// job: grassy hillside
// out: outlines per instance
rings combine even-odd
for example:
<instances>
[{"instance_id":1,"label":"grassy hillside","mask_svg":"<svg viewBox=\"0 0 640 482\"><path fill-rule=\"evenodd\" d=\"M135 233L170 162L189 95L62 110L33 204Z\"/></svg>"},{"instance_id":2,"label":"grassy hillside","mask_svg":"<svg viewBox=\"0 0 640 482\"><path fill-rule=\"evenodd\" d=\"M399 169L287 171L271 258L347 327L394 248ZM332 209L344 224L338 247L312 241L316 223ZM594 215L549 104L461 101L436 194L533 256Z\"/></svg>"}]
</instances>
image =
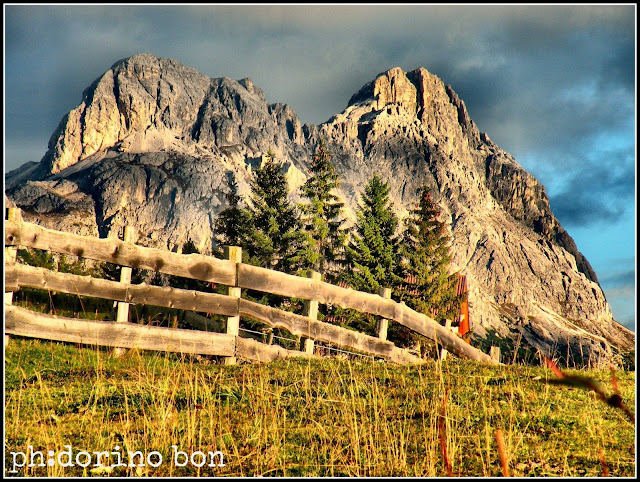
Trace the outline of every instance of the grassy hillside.
<instances>
[{"instance_id":1,"label":"grassy hillside","mask_svg":"<svg viewBox=\"0 0 640 482\"><path fill-rule=\"evenodd\" d=\"M263 364L218 365L213 360L134 351L113 359L105 350L14 337L5 350L5 475L137 475L160 476L199 475L252 476L446 476L445 454L454 476L501 476L502 470L495 430L502 434L509 473L516 476L635 476L635 428L622 411L614 409L585 389L547 383L556 376L547 368L518 366L491 367L450 358L445 362L430 362L423 366L397 366L380 362L338 360L293 360ZM635 372L616 372L619 391L626 405L635 413ZM578 372L600 381L610 395L613 391L610 371ZM139 451L128 468L127 453ZM69 466L65 449L71 452L73 466ZM33 465L27 468L33 451ZM94 467L98 460L106 467Z\"/></svg>"}]
</instances>

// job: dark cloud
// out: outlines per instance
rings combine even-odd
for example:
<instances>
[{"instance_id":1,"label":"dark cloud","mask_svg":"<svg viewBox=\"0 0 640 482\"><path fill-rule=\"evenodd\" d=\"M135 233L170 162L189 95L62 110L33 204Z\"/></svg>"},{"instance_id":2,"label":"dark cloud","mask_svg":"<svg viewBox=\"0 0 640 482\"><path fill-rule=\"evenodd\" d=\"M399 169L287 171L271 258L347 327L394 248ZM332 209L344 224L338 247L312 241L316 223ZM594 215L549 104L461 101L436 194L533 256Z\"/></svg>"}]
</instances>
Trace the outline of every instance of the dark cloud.
<instances>
[{"instance_id":1,"label":"dark cloud","mask_svg":"<svg viewBox=\"0 0 640 482\"><path fill-rule=\"evenodd\" d=\"M624 246L628 243L633 243L633 232L631 239L626 239L625 235L618 229L613 229L606 244L605 257L599 261L599 276L600 284L611 307L615 320L635 332L636 308L636 256L622 257L617 257L620 252L624 251Z\"/></svg>"},{"instance_id":2,"label":"dark cloud","mask_svg":"<svg viewBox=\"0 0 640 482\"><path fill-rule=\"evenodd\" d=\"M530 152L544 153L552 162L564 162L563 158L572 159L562 153L584 149L585 140L608 133L625 133L630 139L633 126L635 93L633 87L635 76L632 62L624 66L624 56L614 59L608 55L599 55L597 46L604 44L612 50L622 51L633 45L633 41L618 45L608 41L609 35L594 35L590 42L572 42L557 45L549 51L533 51L511 56L506 46L502 49L494 47L496 58L501 51L505 62L492 69L477 67L466 73L453 72L451 85L465 101L471 115L481 130L486 132L500 145L518 158Z\"/></svg>"},{"instance_id":3,"label":"dark cloud","mask_svg":"<svg viewBox=\"0 0 640 482\"><path fill-rule=\"evenodd\" d=\"M603 287L607 301L610 303L614 317L614 319L629 329L635 332L636 326L635 327L636 318L635 301L636 297L635 282L611 288Z\"/></svg>"},{"instance_id":4,"label":"dark cloud","mask_svg":"<svg viewBox=\"0 0 640 482\"><path fill-rule=\"evenodd\" d=\"M584 163L579 169L570 171L563 189L554 194L550 195L550 205L555 215L565 227L577 227L600 226L604 224L615 224L628 215L629 207L634 205L635 187L635 160L634 153L630 148L613 151L603 151L596 160L590 155L590 160Z\"/></svg>"},{"instance_id":5,"label":"dark cloud","mask_svg":"<svg viewBox=\"0 0 640 482\"><path fill-rule=\"evenodd\" d=\"M636 319L635 315L629 315L624 318L617 321L628 329L634 332L635 332L636 328Z\"/></svg>"},{"instance_id":6,"label":"dark cloud","mask_svg":"<svg viewBox=\"0 0 640 482\"><path fill-rule=\"evenodd\" d=\"M611 288L621 288L630 287L635 292L635 285L636 273L635 268L628 269L622 272L617 272L608 275L601 280L602 285ZM629 264L630 267L634 264L632 260Z\"/></svg>"}]
</instances>

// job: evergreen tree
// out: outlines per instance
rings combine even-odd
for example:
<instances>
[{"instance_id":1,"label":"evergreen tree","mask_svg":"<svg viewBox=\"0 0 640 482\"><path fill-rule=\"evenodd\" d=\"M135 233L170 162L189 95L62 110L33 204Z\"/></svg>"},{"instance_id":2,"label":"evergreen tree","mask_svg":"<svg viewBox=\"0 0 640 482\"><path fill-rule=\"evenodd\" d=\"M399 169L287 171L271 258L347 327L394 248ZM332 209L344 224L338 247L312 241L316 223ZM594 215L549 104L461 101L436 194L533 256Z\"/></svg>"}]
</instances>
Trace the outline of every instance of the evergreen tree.
<instances>
[{"instance_id":1,"label":"evergreen tree","mask_svg":"<svg viewBox=\"0 0 640 482\"><path fill-rule=\"evenodd\" d=\"M438 219L440 212L437 206L432 200L427 188L423 187L418 204L406 220L400 250L402 258L400 270L403 281L398 290L398 297L416 311L426 314L441 322L455 317L464 298L456 295L457 273L451 274L450 238L445 224Z\"/></svg>"},{"instance_id":2,"label":"evergreen tree","mask_svg":"<svg viewBox=\"0 0 640 482\"><path fill-rule=\"evenodd\" d=\"M343 275L343 279L354 289L373 293L377 293L381 287L392 287L397 285L400 280L396 275L398 259L398 239L396 235L398 224L398 219L389 201L389 185L375 174L369 181L361 198L361 205L356 212L357 221L353 235L346 249L347 266L351 269Z\"/></svg>"},{"instance_id":3,"label":"evergreen tree","mask_svg":"<svg viewBox=\"0 0 640 482\"><path fill-rule=\"evenodd\" d=\"M17 258L18 262L32 266L45 268L46 269L56 271L56 261L51 252L33 248L17 249Z\"/></svg>"},{"instance_id":4,"label":"evergreen tree","mask_svg":"<svg viewBox=\"0 0 640 482\"><path fill-rule=\"evenodd\" d=\"M58 272L69 273L79 275L86 275L91 273L84 265L82 261L78 258L74 256L70 258L65 254L61 254L59 258L57 270Z\"/></svg>"},{"instance_id":5,"label":"evergreen tree","mask_svg":"<svg viewBox=\"0 0 640 482\"><path fill-rule=\"evenodd\" d=\"M308 246L308 260L312 269L323 274L325 279L332 280L336 278L338 266L344 263L344 248L348 234L342 226L346 221L341 215L344 204L334 192L340 186L339 177L330 161L331 155L327 152L324 140L317 148L312 158L310 176L301 188L302 195L308 199L309 203L300 205L304 218L305 231L310 235Z\"/></svg>"},{"instance_id":6,"label":"evergreen tree","mask_svg":"<svg viewBox=\"0 0 640 482\"><path fill-rule=\"evenodd\" d=\"M169 286L176 288L206 292L212 292L212 283L205 281L190 278L168 275L168 282ZM190 238L182 246L181 253L185 255L192 254L200 254L200 253L195 244Z\"/></svg>"},{"instance_id":7,"label":"evergreen tree","mask_svg":"<svg viewBox=\"0 0 640 482\"><path fill-rule=\"evenodd\" d=\"M396 266L398 262L398 239L396 235L398 220L389 201L389 185L375 174L369 181L361 197L361 204L356 213L357 221L349 243L346 247L346 270L342 272L340 278L355 290L378 293L381 287L395 287L399 281L396 274ZM341 324L375 336L376 316L369 314L363 314L353 310L336 308L336 318L343 320Z\"/></svg>"},{"instance_id":8,"label":"evergreen tree","mask_svg":"<svg viewBox=\"0 0 640 482\"><path fill-rule=\"evenodd\" d=\"M99 278L106 279L112 281L120 281L120 275L122 267L119 265L107 262L98 262L93 269L93 276Z\"/></svg>"},{"instance_id":9,"label":"evergreen tree","mask_svg":"<svg viewBox=\"0 0 640 482\"><path fill-rule=\"evenodd\" d=\"M240 244L246 253L246 259L251 264L289 273L294 273L307 265L305 248L307 244L307 237L302 229L302 224L297 206L288 199L288 185L280 163L275 161L273 154L270 150L267 157L261 167L257 169L251 183L251 192L248 206L243 211L247 226L246 231L240 233L242 240Z\"/></svg>"},{"instance_id":10,"label":"evergreen tree","mask_svg":"<svg viewBox=\"0 0 640 482\"><path fill-rule=\"evenodd\" d=\"M233 172L229 172L227 177L229 188L226 196L228 207L220 213L215 223L214 230L215 236L214 238L218 246L218 255L222 256L222 246L241 246L246 229L248 225L245 212L240 206L241 197L238 194L238 186Z\"/></svg>"}]
</instances>

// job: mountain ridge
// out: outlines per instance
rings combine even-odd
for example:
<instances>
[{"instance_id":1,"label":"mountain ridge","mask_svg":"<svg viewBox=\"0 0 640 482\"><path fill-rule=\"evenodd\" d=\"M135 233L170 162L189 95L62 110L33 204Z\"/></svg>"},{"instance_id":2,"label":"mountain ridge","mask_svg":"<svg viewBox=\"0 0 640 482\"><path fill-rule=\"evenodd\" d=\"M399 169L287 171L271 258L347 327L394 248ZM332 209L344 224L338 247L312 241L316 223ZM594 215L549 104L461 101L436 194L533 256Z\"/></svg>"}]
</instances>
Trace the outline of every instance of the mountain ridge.
<instances>
[{"instance_id":1,"label":"mountain ridge","mask_svg":"<svg viewBox=\"0 0 640 482\"><path fill-rule=\"evenodd\" d=\"M299 199L296 189L305 179L311 154L320 141L325 139L343 183L339 193L346 203L351 219L366 181L375 171L390 181L394 208L403 218L422 184L428 185L448 221L453 237L454 265L469 277L471 316L479 337L494 329L504 337L518 336L544 353L559 347L593 360L611 358L611 347L630 349L635 335L615 322L593 269L552 213L544 187L474 124L459 96L439 78L422 67L406 73L396 67L379 74L351 97L345 110L319 125L301 124L294 111L285 103L268 104L264 92L249 79L210 78L173 60L140 54L119 61L85 90L81 104L64 117L50 138L49 147L39 164L7 178L7 195L35 221L104 236L128 223L139 227L142 243L174 248L192 237L204 252L212 248L211 231L217 213L226 207L225 193L228 174L236 175L240 196L247 196L252 170L270 148L284 164L294 199Z\"/></svg>"}]
</instances>

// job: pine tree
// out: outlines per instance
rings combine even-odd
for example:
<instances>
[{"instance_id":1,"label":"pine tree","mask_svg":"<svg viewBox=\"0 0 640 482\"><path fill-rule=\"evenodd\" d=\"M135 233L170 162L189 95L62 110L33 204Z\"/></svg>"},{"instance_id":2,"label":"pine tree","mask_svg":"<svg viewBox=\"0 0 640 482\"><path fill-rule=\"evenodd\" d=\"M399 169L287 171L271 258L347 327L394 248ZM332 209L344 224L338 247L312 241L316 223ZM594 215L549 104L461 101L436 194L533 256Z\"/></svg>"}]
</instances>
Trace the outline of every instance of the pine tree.
<instances>
[{"instance_id":1,"label":"pine tree","mask_svg":"<svg viewBox=\"0 0 640 482\"><path fill-rule=\"evenodd\" d=\"M352 238L346 249L347 264L350 268L349 272L343 275L343 279L354 289L373 293L377 293L381 287L392 287L398 285L399 279L396 274L396 269L398 261L398 239L396 235L398 224L398 219L389 201L389 185L375 174L369 181L361 198L361 205L356 212L357 221Z\"/></svg>"},{"instance_id":2,"label":"pine tree","mask_svg":"<svg viewBox=\"0 0 640 482\"><path fill-rule=\"evenodd\" d=\"M342 215L342 211L344 204L334 192L340 186L339 177L330 161L331 155L327 152L324 140L317 148L312 158L310 169L311 175L301 188L302 195L310 202L300 205L306 232L310 235L308 246L308 260L312 269L323 274L326 280L336 279L338 266L344 263L344 248L347 237L347 231L341 226L346 222Z\"/></svg>"},{"instance_id":3,"label":"pine tree","mask_svg":"<svg viewBox=\"0 0 640 482\"><path fill-rule=\"evenodd\" d=\"M399 298L416 311L426 314L441 322L446 319L455 317L464 298L456 295L457 273L451 274L450 238L445 224L438 219L440 212L437 206L433 201L426 187L423 187L417 207L411 211L410 216L406 219L400 250L402 258L400 270L403 281L398 291Z\"/></svg>"},{"instance_id":4,"label":"pine tree","mask_svg":"<svg viewBox=\"0 0 640 482\"><path fill-rule=\"evenodd\" d=\"M302 224L297 206L289 200L287 180L282 172L280 163L276 162L271 150L262 166L255 171L255 175L251 183L251 192L248 206L243 211L247 224L246 232L241 232L242 241L241 245L245 251L249 263L283 272L294 273L307 264L305 249L307 238L302 229Z\"/></svg>"},{"instance_id":5,"label":"pine tree","mask_svg":"<svg viewBox=\"0 0 640 482\"><path fill-rule=\"evenodd\" d=\"M168 275L168 285L175 288L196 291L209 292L213 292L212 283L206 281L176 276ZM187 255L190 254L200 254L200 253L194 242L189 238L182 246L181 254Z\"/></svg>"},{"instance_id":6,"label":"pine tree","mask_svg":"<svg viewBox=\"0 0 640 482\"><path fill-rule=\"evenodd\" d=\"M238 186L233 172L229 172L227 177L229 190L226 194L228 208L222 211L217 218L214 226L215 240L218 246L218 255L222 255L222 246L241 246L248 225L245 212L240 206L241 197L238 194Z\"/></svg>"},{"instance_id":7,"label":"pine tree","mask_svg":"<svg viewBox=\"0 0 640 482\"><path fill-rule=\"evenodd\" d=\"M353 230L350 242L346 248L346 268L339 277L352 288L361 291L378 293L381 287L395 287L399 281L396 274L398 259L398 239L396 235L398 220L389 201L389 185L375 174L369 181L361 197L361 204L356 212L357 222ZM362 332L374 335L377 320L374 315L359 313L353 310L336 309L336 316L343 320L342 324Z\"/></svg>"},{"instance_id":8,"label":"pine tree","mask_svg":"<svg viewBox=\"0 0 640 482\"><path fill-rule=\"evenodd\" d=\"M96 277L113 281L120 281L120 275L122 267L119 265L107 262L98 262L94 268L94 277Z\"/></svg>"},{"instance_id":9,"label":"pine tree","mask_svg":"<svg viewBox=\"0 0 640 482\"><path fill-rule=\"evenodd\" d=\"M56 261L51 252L33 248L17 249L17 257L18 261L31 266L40 267L50 270L56 270Z\"/></svg>"},{"instance_id":10,"label":"pine tree","mask_svg":"<svg viewBox=\"0 0 640 482\"><path fill-rule=\"evenodd\" d=\"M69 257L65 254L61 254L58 261L57 272L69 273L79 275L85 275L89 274L89 270L85 267L81 259L74 256Z\"/></svg>"}]
</instances>

